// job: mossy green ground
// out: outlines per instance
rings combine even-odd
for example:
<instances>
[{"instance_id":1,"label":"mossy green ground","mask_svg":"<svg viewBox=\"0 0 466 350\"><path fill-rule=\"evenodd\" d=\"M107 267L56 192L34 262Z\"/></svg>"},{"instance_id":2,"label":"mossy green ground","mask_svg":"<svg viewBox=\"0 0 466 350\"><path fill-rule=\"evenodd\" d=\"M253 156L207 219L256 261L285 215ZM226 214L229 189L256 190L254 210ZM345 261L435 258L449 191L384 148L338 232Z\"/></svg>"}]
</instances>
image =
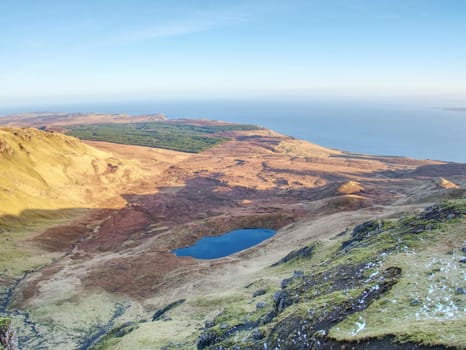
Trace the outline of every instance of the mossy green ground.
<instances>
[{"instance_id":1,"label":"mossy green ground","mask_svg":"<svg viewBox=\"0 0 466 350\"><path fill-rule=\"evenodd\" d=\"M0 334L1 334L10 327L11 321L11 319L7 318L0 317ZM4 348L2 344L0 342L0 350L3 350Z\"/></svg>"},{"instance_id":2,"label":"mossy green ground","mask_svg":"<svg viewBox=\"0 0 466 350\"><path fill-rule=\"evenodd\" d=\"M11 321L9 318L6 318L0 317L0 328L8 327L10 325Z\"/></svg>"},{"instance_id":3,"label":"mossy green ground","mask_svg":"<svg viewBox=\"0 0 466 350\"><path fill-rule=\"evenodd\" d=\"M457 289L466 287L466 265L459 262L462 256L460 248L466 244L466 222L462 219L448 224L442 224L438 229L422 233L413 237L406 244L406 249L398 253L388 256L380 267L397 265L402 268L403 276L386 297L374 302L369 308L359 313L352 315L331 330L330 335L338 339L361 339L369 337L378 337L388 334L394 335L401 342L412 341L430 345L442 344L460 347L466 345L466 295L457 293ZM365 327L356 332L362 322Z\"/></svg>"},{"instance_id":4,"label":"mossy green ground","mask_svg":"<svg viewBox=\"0 0 466 350\"><path fill-rule=\"evenodd\" d=\"M0 235L0 276L7 280L20 278L25 272L36 270L50 262L51 260L60 256L65 253L52 253L44 251L30 242L31 237L35 234L51 227L66 223L71 219L86 214L88 210L82 209L71 209L67 210L56 210L52 211L36 210L29 210L25 219L9 220L8 222L0 223L0 230L3 230Z\"/></svg>"},{"instance_id":5,"label":"mossy green ground","mask_svg":"<svg viewBox=\"0 0 466 350\"><path fill-rule=\"evenodd\" d=\"M355 244L345 251L341 249L342 243L350 238L350 229L346 234L318 242L315 252L310 258L297 259L275 267L266 268L248 285L240 289L229 290L217 295L207 295L189 300L183 305L169 312L167 320L141 323L140 327L122 336L107 339L98 349L125 349L129 348L150 349L196 348L196 341L204 328L204 322L213 320L215 324L210 330L222 337L227 330L236 325L247 322L254 322L264 316L273 304L272 297L275 291L280 290L279 284L282 279L291 275L296 270L302 270L307 275L328 273L337 267L368 263L363 276L368 279L362 286L325 293L328 284L320 284L301 295L299 301L284 309L272 322L258 327L266 336L283 320L289 317L308 317L310 310L323 313L340 303L353 299L365 289L375 284L375 279L389 267L400 267L402 272L397 282L388 293L377 299L364 310L349 315L330 329L328 337L341 341L353 341L394 335L396 341L403 342L409 341L429 345L443 345L466 348L466 295L457 293L457 288L466 288L466 266L458 261L463 255L460 248L466 245L466 222L464 216L448 220L431 220L435 225L415 234L406 232L406 227L419 227L424 224L417 215L385 222L381 233ZM218 344L227 348L239 343L242 347L255 346L249 330L241 330L230 336L225 336ZM466 203L464 199L448 204L465 213ZM253 298L253 291L264 288L265 294ZM288 288L299 290L300 281L293 281ZM260 301L266 304L266 308L255 308Z\"/></svg>"}]
</instances>

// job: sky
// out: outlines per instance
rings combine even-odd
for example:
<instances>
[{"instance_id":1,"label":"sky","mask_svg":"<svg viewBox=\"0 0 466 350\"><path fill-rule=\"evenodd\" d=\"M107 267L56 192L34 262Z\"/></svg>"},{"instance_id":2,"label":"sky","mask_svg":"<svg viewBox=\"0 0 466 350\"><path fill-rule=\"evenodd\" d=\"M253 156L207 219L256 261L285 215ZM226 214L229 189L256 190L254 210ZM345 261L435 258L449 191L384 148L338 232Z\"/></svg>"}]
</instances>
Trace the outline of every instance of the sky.
<instances>
[{"instance_id":1,"label":"sky","mask_svg":"<svg viewBox=\"0 0 466 350\"><path fill-rule=\"evenodd\" d=\"M0 0L0 106L41 101L57 102L163 98L226 98L262 96L300 97L313 96L431 96L466 99L466 0L231 0L200 1L94 0L67 1L59 0Z\"/></svg>"}]
</instances>

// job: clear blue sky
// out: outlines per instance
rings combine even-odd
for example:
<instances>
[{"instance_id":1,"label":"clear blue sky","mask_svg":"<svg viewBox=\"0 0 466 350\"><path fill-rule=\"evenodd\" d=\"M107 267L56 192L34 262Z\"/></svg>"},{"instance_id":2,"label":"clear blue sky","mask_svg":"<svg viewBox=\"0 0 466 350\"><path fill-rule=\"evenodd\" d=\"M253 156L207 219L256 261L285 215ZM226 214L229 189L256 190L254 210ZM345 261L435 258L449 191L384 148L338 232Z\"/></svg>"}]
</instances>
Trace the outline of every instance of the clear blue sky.
<instances>
[{"instance_id":1,"label":"clear blue sky","mask_svg":"<svg viewBox=\"0 0 466 350\"><path fill-rule=\"evenodd\" d=\"M209 1L85 0L77 1L51 0L0 0L0 105L36 101L85 100L139 98L204 98L213 97L334 95L355 96L401 96L405 95L466 96L466 1L462 0L216 0Z\"/></svg>"}]
</instances>

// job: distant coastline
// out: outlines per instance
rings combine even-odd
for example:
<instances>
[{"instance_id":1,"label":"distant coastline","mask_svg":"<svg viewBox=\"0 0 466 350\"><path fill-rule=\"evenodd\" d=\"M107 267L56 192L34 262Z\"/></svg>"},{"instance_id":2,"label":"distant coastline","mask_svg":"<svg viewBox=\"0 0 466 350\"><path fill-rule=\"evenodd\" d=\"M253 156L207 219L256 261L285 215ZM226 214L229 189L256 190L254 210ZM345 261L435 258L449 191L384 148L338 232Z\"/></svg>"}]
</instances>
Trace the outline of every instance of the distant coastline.
<instances>
[{"instance_id":1,"label":"distant coastline","mask_svg":"<svg viewBox=\"0 0 466 350\"><path fill-rule=\"evenodd\" d=\"M126 114L130 116L162 113L172 119L187 118L217 120L242 124L253 124L262 126L272 130L330 148L365 154L403 156L420 159L433 159L456 162L466 163L466 155L460 151L466 148L464 113L454 113L440 105L381 103L362 101L330 100L255 100L150 101L61 105L24 106L15 110L0 107L0 114L24 113L25 110L60 110L66 112ZM462 102L447 108L464 108Z\"/></svg>"}]
</instances>

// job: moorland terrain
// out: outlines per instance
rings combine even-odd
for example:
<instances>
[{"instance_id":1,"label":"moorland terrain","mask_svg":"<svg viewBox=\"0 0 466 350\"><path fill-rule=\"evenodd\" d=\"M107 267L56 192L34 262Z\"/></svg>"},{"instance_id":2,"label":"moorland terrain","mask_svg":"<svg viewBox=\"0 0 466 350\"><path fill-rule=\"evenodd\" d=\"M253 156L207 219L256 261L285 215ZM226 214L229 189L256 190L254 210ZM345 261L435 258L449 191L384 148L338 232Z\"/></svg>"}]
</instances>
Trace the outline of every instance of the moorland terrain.
<instances>
[{"instance_id":1,"label":"moorland terrain","mask_svg":"<svg viewBox=\"0 0 466 350\"><path fill-rule=\"evenodd\" d=\"M105 114L28 113L0 118L0 237L0 341L6 349L134 349L392 349L432 349L465 348L466 306L466 164L388 156L370 156L326 148L260 127L203 120L170 120L160 115L133 116ZM171 250L192 244L202 237L221 234L234 229L257 227L279 230L274 237L250 249L220 259L204 260L175 256Z\"/></svg>"}]
</instances>

